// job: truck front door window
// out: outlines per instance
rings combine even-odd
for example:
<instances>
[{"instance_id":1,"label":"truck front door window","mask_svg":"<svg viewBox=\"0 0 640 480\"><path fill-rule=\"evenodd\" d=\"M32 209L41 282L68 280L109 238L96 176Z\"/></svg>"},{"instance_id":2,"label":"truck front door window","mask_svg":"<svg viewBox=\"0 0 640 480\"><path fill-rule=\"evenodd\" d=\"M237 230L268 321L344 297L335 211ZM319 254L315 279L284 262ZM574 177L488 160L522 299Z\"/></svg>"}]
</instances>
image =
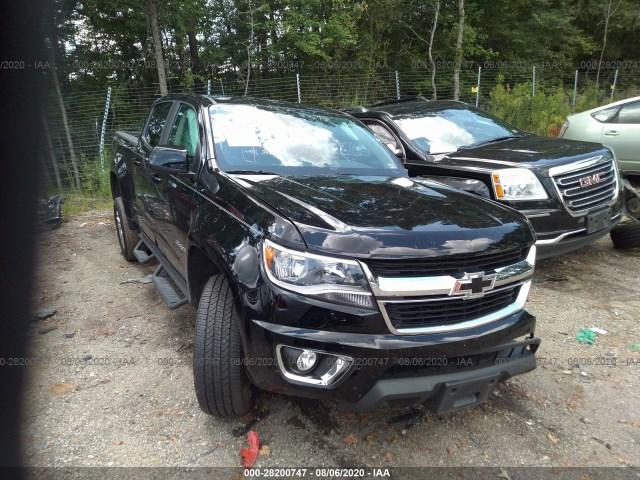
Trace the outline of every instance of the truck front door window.
<instances>
[{"instance_id":1,"label":"truck front door window","mask_svg":"<svg viewBox=\"0 0 640 480\"><path fill-rule=\"evenodd\" d=\"M186 104L181 104L170 132L168 143L169 145L185 149L189 160L192 160L195 155L199 140L198 133L198 126L196 113L194 109Z\"/></svg>"},{"instance_id":2,"label":"truck front door window","mask_svg":"<svg viewBox=\"0 0 640 480\"><path fill-rule=\"evenodd\" d=\"M156 105L150 115L149 121L144 136L145 140L152 148L159 144L166 121L172 105L172 102L164 102Z\"/></svg>"}]
</instances>

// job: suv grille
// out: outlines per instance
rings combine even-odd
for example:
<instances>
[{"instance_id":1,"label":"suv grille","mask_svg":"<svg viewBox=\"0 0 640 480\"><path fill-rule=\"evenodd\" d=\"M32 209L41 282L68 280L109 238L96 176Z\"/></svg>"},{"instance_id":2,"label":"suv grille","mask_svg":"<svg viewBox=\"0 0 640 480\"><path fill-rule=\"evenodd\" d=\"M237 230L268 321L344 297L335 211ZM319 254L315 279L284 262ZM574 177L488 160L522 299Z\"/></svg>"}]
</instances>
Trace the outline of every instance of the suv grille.
<instances>
[{"instance_id":1,"label":"suv grille","mask_svg":"<svg viewBox=\"0 0 640 480\"><path fill-rule=\"evenodd\" d=\"M407 260L366 260L365 262L375 277L396 278L421 277L447 275L458 277L474 269L487 272L499 267L505 266L520 262L526 258L528 249L516 249L506 251L487 253L489 254L453 255L448 257L411 259Z\"/></svg>"},{"instance_id":2,"label":"suv grille","mask_svg":"<svg viewBox=\"0 0 640 480\"><path fill-rule=\"evenodd\" d=\"M613 158L608 161L582 168L552 177L560 193L563 202L569 211L576 213L606 205L615 197L617 185Z\"/></svg>"},{"instance_id":3,"label":"suv grille","mask_svg":"<svg viewBox=\"0 0 640 480\"><path fill-rule=\"evenodd\" d=\"M450 298L429 301L407 302L384 302L384 307L390 321L396 329L418 328L453 324L485 316L508 306L516 301L521 286L516 285L507 288L489 293L482 297L474 299L463 300L459 298Z\"/></svg>"}]
</instances>

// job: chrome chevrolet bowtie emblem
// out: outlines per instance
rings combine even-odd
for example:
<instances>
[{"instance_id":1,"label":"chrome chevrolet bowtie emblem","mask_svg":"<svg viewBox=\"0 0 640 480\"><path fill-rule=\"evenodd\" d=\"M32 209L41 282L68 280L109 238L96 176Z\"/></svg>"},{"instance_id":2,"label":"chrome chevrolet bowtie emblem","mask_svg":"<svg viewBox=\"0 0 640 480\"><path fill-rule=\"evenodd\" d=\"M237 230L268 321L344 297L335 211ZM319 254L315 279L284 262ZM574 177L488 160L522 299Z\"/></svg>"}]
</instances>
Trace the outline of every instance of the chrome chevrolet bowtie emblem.
<instances>
[{"instance_id":1,"label":"chrome chevrolet bowtie emblem","mask_svg":"<svg viewBox=\"0 0 640 480\"><path fill-rule=\"evenodd\" d=\"M496 274L485 275L484 272L465 273L461 279L457 279L449 295L454 296L461 296L465 299L482 297L488 291L492 290L494 287L496 279Z\"/></svg>"}]
</instances>

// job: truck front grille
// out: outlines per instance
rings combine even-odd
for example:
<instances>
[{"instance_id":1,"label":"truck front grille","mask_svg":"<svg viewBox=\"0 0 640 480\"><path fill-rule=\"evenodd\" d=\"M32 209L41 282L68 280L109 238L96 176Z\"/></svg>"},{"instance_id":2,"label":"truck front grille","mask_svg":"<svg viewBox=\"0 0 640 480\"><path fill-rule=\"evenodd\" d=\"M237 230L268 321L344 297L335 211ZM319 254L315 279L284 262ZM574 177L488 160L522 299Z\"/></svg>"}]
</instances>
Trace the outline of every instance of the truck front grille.
<instances>
[{"instance_id":1,"label":"truck front grille","mask_svg":"<svg viewBox=\"0 0 640 480\"><path fill-rule=\"evenodd\" d=\"M375 277L396 278L409 278L448 275L456 277L471 269L481 271L490 271L500 267L510 265L524 260L529 249L514 249L510 250L479 254L452 255L447 257L431 258L423 258L403 260L371 259L365 261L371 272Z\"/></svg>"},{"instance_id":2,"label":"truck front grille","mask_svg":"<svg viewBox=\"0 0 640 480\"><path fill-rule=\"evenodd\" d=\"M606 205L616 197L617 183L615 168L613 159L604 157L601 162L552 176L553 181L557 187L564 204L571 213L579 213Z\"/></svg>"},{"instance_id":3,"label":"truck front grille","mask_svg":"<svg viewBox=\"0 0 640 480\"><path fill-rule=\"evenodd\" d=\"M390 260L373 258L361 260L361 264L381 313L390 331L397 335L436 334L476 328L518 313L523 309L530 289L535 264L536 246L530 248L505 250L489 253L452 255L435 258Z\"/></svg>"},{"instance_id":4,"label":"truck front grille","mask_svg":"<svg viewBox=\"0 0 640 480\"><path fill-rule=\"evenodd\" d=\"M381 303L393 327L398 330L450 325L483 317L500 310L514 303L518 296L520 285L516 285L491 292L480 298L464 300L460 298L452 297L420 301L385 301Z\"/></svg>"}]
</instances>

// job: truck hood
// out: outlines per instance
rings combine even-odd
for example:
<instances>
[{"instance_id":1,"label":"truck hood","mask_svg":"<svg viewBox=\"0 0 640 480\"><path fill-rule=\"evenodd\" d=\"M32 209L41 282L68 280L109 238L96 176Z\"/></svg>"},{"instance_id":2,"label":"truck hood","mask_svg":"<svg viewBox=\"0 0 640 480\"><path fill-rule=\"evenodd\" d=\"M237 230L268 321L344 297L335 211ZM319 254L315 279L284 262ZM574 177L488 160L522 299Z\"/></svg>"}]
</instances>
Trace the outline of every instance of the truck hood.
<instances>
[{"instance_id":1,"label":"truck hood","mask_svg":"<svg viewBox=\"0 0 640 480\"><path fill-rule=\"evenodd\" d=\"M601 144L527 135L525 136L511 139L466 150L459 150L446 155L439 163L453 166L485 169L490 170L509 167L527 167L538 171L543 174L547 174L549 168L609 153Z\"/></svg>"},{"instance_id":2,"label":"truck hood","mask_svg":"<svg viewBox=\"0 0 640 480\"><path fill-rule=\"evenodd\" d=\"M440 184L424 181L417 181L404 177L374 177L352 176L326 177L283 177L276 175L230 175L230 177L294 224L309 251L361 257L424 257L520 248L533 243L534 237L528 221L520 213L497 204Z\"/></svg>"}]
</instances>

